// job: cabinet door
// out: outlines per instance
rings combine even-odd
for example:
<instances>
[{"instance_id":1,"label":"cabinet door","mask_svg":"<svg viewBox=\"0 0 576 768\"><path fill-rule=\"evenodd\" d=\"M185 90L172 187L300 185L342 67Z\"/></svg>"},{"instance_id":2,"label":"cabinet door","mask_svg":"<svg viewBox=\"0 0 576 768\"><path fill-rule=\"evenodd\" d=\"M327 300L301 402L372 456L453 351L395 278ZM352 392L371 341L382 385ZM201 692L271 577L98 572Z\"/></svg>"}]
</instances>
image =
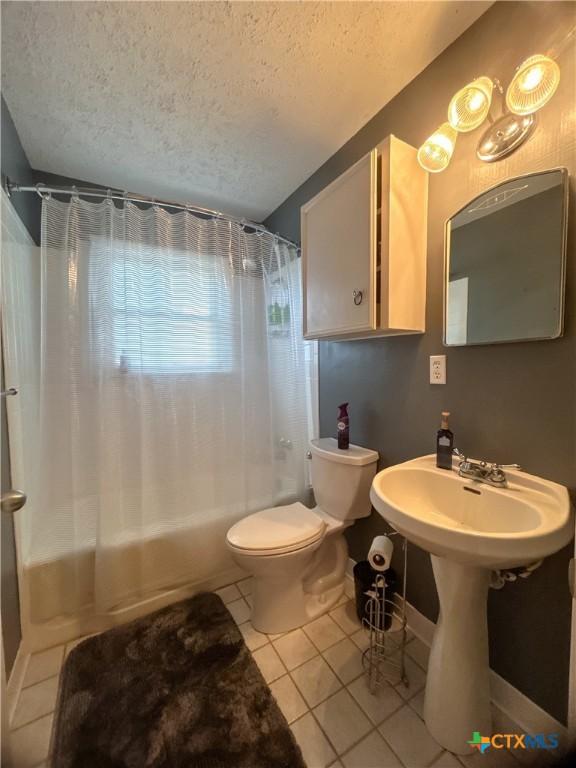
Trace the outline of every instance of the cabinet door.
<instances>
[{"instance_id":1,"label":"cabinet door","mask_svg":"<svg viewBox=\"0 0 576 768\"><path fill-rule=\"evenodd\" d=\"M304 206L301 211L304 314L304 334L306 338L320 338L345 333L370 331L376 329L376 303L375 298L376 266L377 162L377 150L373 150Z\"/></svg>"}]
</instances>

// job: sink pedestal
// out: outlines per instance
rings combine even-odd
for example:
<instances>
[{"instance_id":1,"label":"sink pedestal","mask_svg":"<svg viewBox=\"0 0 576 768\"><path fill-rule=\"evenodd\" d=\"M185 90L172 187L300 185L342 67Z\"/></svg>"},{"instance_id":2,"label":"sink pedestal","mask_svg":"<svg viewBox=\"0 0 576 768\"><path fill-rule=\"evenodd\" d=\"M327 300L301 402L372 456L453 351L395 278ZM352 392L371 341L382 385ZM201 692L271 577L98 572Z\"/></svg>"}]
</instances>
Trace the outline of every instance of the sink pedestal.
<instances>
[{"instance_id":1,"label":"sink pedestal","mask_svg":"<svg viewBox=\"0 0 576 768\"><path fill-rule=\"evenodd\" d=\"M468 754L471 750L467 743L475 730L484 735L491 735L488 634L487 625L487 599L490 572L486 568L464 565L431 554L431 558L440 604L440 612L430 655L425 696L424 717L429 731L439 744L448 750L460 754Z\"/></svg>"},{"instance_id":2,"label":"sink pedestal","mask_svg":"<svg viewBox=\"0 0 576 768\"><path fill-rule=\"evenodd\" d=\"M444 748L462 755L471 751L468 742L475 732L491 734L487 616L487 598L491 568L509 568L522 563L534 562L558 551L573 539L574 523L567 488L515 469L506 470L507 483L499 487L473 482L459 474L456 460L451 471L436 467L436 455L432 454L384 469L373 480L370 495L374 507L389 524L414 544L430 553L440 601L440 613L430 658L425 699L424 714L429 731Z\"/></svg>"}]
</instances>

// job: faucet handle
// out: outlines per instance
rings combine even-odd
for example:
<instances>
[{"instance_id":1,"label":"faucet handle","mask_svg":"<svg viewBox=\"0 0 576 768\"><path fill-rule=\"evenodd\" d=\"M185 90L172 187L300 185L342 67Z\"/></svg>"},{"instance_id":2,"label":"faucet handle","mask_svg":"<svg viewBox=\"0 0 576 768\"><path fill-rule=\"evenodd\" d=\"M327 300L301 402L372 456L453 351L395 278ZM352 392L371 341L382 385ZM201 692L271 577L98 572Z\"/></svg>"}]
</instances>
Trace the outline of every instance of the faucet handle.
<instances>
[{"instance_id":1,"label":"faucet handle","mask_svg":"<svg viewBox=\"0 0 576 768\"><path fill-rule=\"evenodd\" d=\"M511 469L522 470L522 469L521 465L517 463L505 464L494 463L492 466L493 469Z\"/></svg>"},{"instance_id":2,"label":"faucet handle","mask_svg":"<svg viewBox=\"0 0 576 768\"><path fill-rule=\"evenodd\" d=\"M462 461L467 461L467 457L456 447L454 447L452 452L454 456L455 456Z\"/></svg>"}]
</instances>

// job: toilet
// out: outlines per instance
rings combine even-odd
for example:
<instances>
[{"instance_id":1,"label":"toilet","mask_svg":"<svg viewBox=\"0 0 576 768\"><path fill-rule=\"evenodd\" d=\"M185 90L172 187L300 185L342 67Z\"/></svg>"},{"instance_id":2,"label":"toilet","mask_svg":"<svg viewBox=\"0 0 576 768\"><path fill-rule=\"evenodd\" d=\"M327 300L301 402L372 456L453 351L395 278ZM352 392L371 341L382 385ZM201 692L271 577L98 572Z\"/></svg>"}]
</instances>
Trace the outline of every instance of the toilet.
<instances>
[{"instance_id":1,"label":"toilet","mask_svg":"<svg viewBox=\"0 0 576 768\"><path fill-rule=\"evenodd\" d=\"M258 631L269 634L279 634L301 626L331 609L342 595L348 558L347 544L342 532L357 519L368 516L372 510L368 491L377 468L378 452L350 444L349 450L339 450L334 438L322 438L310 442L312 481L317 506L311 509L298 502L253 513L231 527L227 535L227 545L236 563L253 576L251 623Z\"/></svg>"}]
</instances>

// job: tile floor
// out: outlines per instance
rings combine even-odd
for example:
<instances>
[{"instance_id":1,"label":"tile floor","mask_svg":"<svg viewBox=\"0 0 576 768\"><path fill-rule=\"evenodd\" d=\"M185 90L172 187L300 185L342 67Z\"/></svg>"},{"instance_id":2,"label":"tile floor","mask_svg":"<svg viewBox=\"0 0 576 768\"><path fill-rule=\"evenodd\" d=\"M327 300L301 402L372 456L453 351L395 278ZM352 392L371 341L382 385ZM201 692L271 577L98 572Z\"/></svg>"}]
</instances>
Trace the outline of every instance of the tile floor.
<instances>
[{"instance_id":1,"label":"tile floor","mask_svg":"<svg viewBox=\"0 0 576 768\"><path fill-rule=\"evenodd\" d=\"M302 750L308 768L473 768L520 768L521 763L509 753L496 754L497 764L488 754L459 758L443 750L429 734L422 719L423 695L429 651L426 645L410 634L407 649L408 687L387 685L374 696L369 692L363 673L361 655L368 640L356 617L353 603L346 594L332 611L302 628L282 635L265 635L255 630L249 622L251 594L250 578L217 590L237 623L245 641L286 718ZM66 655L81 639L29 656L22 688L11 725L11 740L16 768L45 768L60 671Z\"/></svg>"}]
</instances>

